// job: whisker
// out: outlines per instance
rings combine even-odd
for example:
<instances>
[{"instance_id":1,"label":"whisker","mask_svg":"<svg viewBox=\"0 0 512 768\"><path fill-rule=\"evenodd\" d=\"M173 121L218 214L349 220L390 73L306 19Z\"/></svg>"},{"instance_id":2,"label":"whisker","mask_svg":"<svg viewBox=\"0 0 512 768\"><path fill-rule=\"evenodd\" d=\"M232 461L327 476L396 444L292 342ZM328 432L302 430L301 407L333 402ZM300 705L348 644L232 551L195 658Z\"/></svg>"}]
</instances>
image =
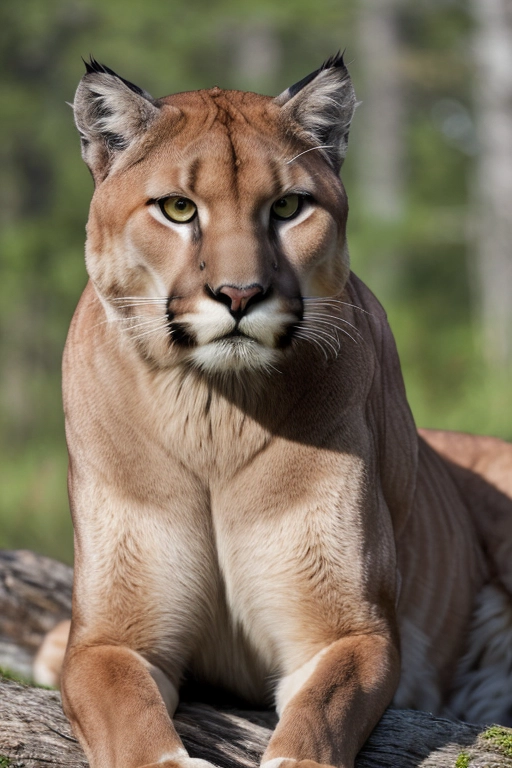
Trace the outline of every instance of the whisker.
<instances>
[{"instance_id":1,"label":"whisker","mask_svg":"<svg viewBox=\"0 0 512 768\"><path fill-rule=\"evenodd\" d=\"M126 326L124 330L129 331L134 330L140 328L162 323L167 324L167 319L160 317L155 318L147 319L133 325Z\"/></svg>"},{"instance_id":2,"label":"whisker","mask_svg":"<svg viewBox=\"0 0 512 768\"><path fill-rule=\"evenodd\" d=\"M121 297L116 297L109 300L113 302L130 301L135 301L152 303L155 302L166 302L168 301L167 297L154 297L132 296L125 296Z\"/></svg>"},{"instance_id":3,"label":"whisker","mask_svg":"<svg viewBox=\"0 0 512 768\"><path fill-rule=\"evenodd\" d=\"M309 326L307 330L317 338L322 339L323 343L330 347L333 351L335 356L339 353L340 347L340 343L338 339L334 339L327 331Z\"/></svg>"},{"instance_id":4,"label":"whisker","mask_svg":"<svg viewBox=\"0 0 512 768\"><path fill-rule=\"evenodd\" d=\"M318 150L328 148L332 148L336 145L322 145L320 146L316 146L308 149L296 155L296 156L289 160L285 162L285 164L289 164L300 157L301 156L309 152L314 150Z\"/></svg>"},{"instance_id":5,"label":"whisker","mask_svg":"<svg viewBox=\"0 0 512 768\"><path fill-rule=\"evenodd\" d=\"M301 333L300 331L296 331L293 337L312 343L320 349L324 356L326 361L328 361L328 355L319 340L313 337L308 334Z\"/></svg>"},{"instance_id":6,"label":"whisker","mask_svg":"<svg viewBox=\"0 0 512 768\"><path fill-rule=\"evenodd\" d=\"M132 303L118 304L116 305L115 309L129 309L137 307L150 307L155 306L159 307L167 305L163 302L130 302Z\"/></svg>"},{"instance_id":7,"label":"whisker","mask_svg":"<svg viewBox=\"0 0 512 768\"><path fill-rule=\"evenodd\" d=\"M319 304L329 304L333 306L341 305L349 307L358 310L371 317L375 317L372 313L357 305L337 299L333 297L303 297L303 301L307 302L311 302L312 305Z\"/></svg>"},{"instance_id":8,"label":"whisker","mask_svg":"<svg viewBox=\"0 0 512 768\"><path fill-rule=\"evenodd\" d=\"M335 326L331 323L327 323L323 322L324 325L327 325L333 327L338 331L339 331L350 338L356 345L358 344L357 340L347 331L339 326ZM313 322L322 322L321 320L317 320ZM325 330L322 332L327 333ZM315 329L319 331L321 330L319 329ZM339 338L338 341L339 343Z\"/></svg>"},{"instance_id":9,"label":"whisker","mask_svg":"<svg viewBox=\"0 0 512 768\"><path fill-rule=\"evenodd\" d=\"M163 324L163 325L156 327L144 332L137 334L132 337L133 340L137 341L143 338L161 331L165 331L172 335L172 331L168 327L167 323Z\"/></svg>"},{"instance_id":10,"label":"whisker","mask_svg":"<svg viewBox=\"0 0 512 768\"><path fill-rule=\"evenodd\" d=\"M304 319L307 320L310 318L315 322L321 322L322 324L331 326L343 331L343 329L334 322L328 318L332 318L338 322L342 322L352 328L362 341L364 338L358 329L352 324L348 321L342 318L321 313L310 313L308 312Z\"/></svg>"},{"instance_id":11,"label":"whisker","mask_svg":"<svg viewBox=\"0 0 512 768\"><path fill-rule=\"evenodd\" d=\"M333 349L335 356L337 356L340 350L341 346L340 342L338 338L330 334L323 329L315 328L311 328L309 329L318 336L323 339L324 343Z\"/></svg>"},{"instance_id":12,"label":"whisker","mask_svg":"<svg viewBox=\"0 0 512 768\"><path fill-rule=\"evenodd\" d=\"M110 317L99 322L91 326L90 330L108 324L126 324L134 320L147 320L149 319L147 315L131 315L127 317ZM151 322L162 318L160 314L159 316L154 318L150 318Z\"/></svg>"}]
</instances>

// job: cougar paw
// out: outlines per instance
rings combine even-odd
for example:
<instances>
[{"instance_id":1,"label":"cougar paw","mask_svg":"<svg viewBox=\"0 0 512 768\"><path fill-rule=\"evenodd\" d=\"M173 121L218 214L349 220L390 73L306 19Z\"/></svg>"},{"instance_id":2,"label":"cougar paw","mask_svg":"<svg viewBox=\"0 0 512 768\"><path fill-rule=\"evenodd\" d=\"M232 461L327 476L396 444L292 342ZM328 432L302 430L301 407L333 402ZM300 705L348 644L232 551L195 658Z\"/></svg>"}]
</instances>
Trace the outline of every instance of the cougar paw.
<instances>
[{"instance_id":1,"label":"cougar paw","mask_svg":"<svg viewBox=\"0 0 512 768\"><path fill-rule=\"evenodd\" d=\"M140 768L218 768L211 763L205 760L198 758L192 758L188 756L181 756L160 761L156 763L146 764Z\"/></svg>"},{"instance_id":2,"label":"cougar paw","mask_svg":"<svg viewBox=\"0 0 512 768\"><path fill-rule=\"evenodd\" d=\"M315 761L311 760L303 760L299 761L295 764L296 768L334 768L329 764L321 764Z\"/></svg>"},{"instance_id":3,"label":"cougar paw","mask_svg":"<svg viewBox=\"0 0 512 768\"><path fill-rule=\"evenodd\" d=\"M333 768L333 766L326 764L322 764L309 759L299 760L282 758L266 761L262 764L261 768Z\"/></svg>"}]
</instances>

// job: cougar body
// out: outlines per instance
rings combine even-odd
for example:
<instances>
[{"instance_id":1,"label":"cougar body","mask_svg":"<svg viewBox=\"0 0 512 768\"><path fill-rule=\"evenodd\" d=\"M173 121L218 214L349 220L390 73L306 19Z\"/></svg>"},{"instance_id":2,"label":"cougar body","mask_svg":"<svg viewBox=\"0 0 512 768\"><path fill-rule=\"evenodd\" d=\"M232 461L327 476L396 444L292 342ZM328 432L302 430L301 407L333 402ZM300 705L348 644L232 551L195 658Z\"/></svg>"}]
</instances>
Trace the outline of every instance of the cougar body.
<instances>
[{"instance_id":1,"label":"cougar body","mask_svg":"<svg viewBox=\"0 0 512 768\"><path fill-rule=\"evenodd\" d=\"M277 705L281 718L262 761L272 768L289 768L303 762L348 768L389 702L443 711L458 685L454 669L465 650L478 596L494 574L477 525L449 464L417 434L405 395L396 348L383 310L371 293L349 270L345 231L348 203L339 176L355 100L343 59L337 57L276 99L218 88L156 99L92 61L74 99L84 158L97 184L89 217L86 262L91 279L73 319L64 356L64 401L70 462L69 487L75 531L75 575L72 628L62 679L64 707L93 766L188 766L200 761L188 757L170 721L184 674L224 686L253 702ZM512 505L502 508L500 520L511 535Z\"/></svg>"}]
</instances>

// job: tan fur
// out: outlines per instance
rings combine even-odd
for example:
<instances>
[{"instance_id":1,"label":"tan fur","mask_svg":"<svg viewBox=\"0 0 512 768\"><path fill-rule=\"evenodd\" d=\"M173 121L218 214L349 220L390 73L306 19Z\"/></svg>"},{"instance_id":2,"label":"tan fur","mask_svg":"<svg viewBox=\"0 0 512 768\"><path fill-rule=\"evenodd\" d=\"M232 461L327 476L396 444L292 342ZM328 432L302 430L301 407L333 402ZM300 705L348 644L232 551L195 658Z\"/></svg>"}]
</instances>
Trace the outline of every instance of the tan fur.
<instances>
[{"instance_id":1,"label":"tan fur","mask_svg":"<svg viewBox=\"0 0 512 768\"><path fill-rule=\"evenodd\" d=\"M216 89L152 100L147 94L126 93L116 75L90 70L80 85L75 104L84 155L97 182L88 225L86 260L91 279L72 322L64 359L64 399L70 462L69 487L76 536L73 622L62 682L64 707L93 767L191 766L170 718L184 673L225 686L257 703L279 701L281 719L262 761L272 766L353 766L355 755L394 695L397 703L439 711L447 703L477 595L490 574L472 517L446 462L418 436L406 401L396 349L383 310L368 289L349 271L345 232L348 201L338 175L355 98L345 69L336 58L304 87L287 91L278 99ZM173 194L196 203L199 217L187 225L166 221L156 200ZM296 219L271 221L272 202L297 191L312 195ZM237 317L231 314L223 285L247 293L256 284L260 292ZM322 141L335 149L316 149Z\"/></svg>"},{"instance_id":2,"label":"tan fur","mask_svg":"<svg viewBox=\"0 0 512 768\"><path fill-rule=\"evenodd\" d=\"M50 687L58 687L60 680L61 670L70 631L70 620L65 620L58 623L51 631L47 633L34 659L32 667L33 679L38 685L42 685Z\"/></svg>"}]
</instances>

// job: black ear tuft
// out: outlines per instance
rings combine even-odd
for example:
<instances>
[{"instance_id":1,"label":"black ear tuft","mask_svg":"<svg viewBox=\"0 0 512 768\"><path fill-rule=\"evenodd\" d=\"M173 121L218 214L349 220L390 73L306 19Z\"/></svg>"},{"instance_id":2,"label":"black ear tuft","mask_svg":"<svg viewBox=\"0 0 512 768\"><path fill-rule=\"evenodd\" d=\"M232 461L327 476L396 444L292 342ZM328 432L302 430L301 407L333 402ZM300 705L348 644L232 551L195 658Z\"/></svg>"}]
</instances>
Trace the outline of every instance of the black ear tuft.
<instances>
[{"instance_id":1,"label":"black ear tuft","mask_svg":"<svg viewBox=\"0 0 512 768\"><path fill-rule=\"evenodd\" d=\"M113 70L107 66L100 63L90 55L89 58L89 62L82 58L86 68L86 75L96 73L103 74L107 74L115 77L122 82L134 92L147 98L151 99L148 93L134 84L120 76Z\"/></svg>"},{"instance_id":2,"label":"black ear tuft","mask_svg":"<svg viewBox=\"0 0 512 768\"><path fill-rule=\"evenodd\" d=\"M340 50L335 54L331 55L321 66L319 71L334 68L338 68L346 70L347 68L344 61L344 57L345 51L341 52Z\"/></svg>"},{"instance_id":3,"label":"black ear tuft","mask_svg":"<svg viewBox=\"0 0 512 768\"><path fill-rule=\"evenodd\" d=\"M275 100L282 99L286 95L288 99L294 96L314 79L322 72L329 69L335 69L337 68L346 71L346 66L344 62L344 52L342 53L339 51L331 56L317 69L290 87Z\"/></svg>"},{"instance_id":4,"label":"black ear tuft","mask_svg":"<svg viewBox=\"0 0 512 768\"><path fill-rule=\"evenodd\" d=\"M88 61L82 58L82 60L86 68L86 74L99 73L106 73L111 74L117 76L113 71L101 64L90 55Z\"/></svg>"}]
</instances>

